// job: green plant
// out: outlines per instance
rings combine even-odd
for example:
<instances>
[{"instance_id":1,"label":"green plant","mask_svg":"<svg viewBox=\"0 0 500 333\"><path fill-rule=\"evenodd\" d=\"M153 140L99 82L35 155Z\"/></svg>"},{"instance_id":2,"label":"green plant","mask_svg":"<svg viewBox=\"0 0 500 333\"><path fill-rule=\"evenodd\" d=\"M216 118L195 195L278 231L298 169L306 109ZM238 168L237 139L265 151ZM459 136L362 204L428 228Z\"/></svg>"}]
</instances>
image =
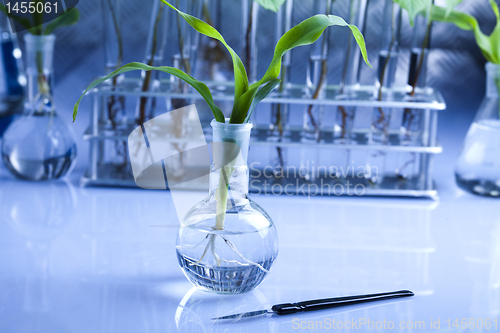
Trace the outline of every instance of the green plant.
<instances>
[{"instance_id":1,"label":"green plant","mask_svg":"<svg viewBox=\"0 0 500 333\"><path fill-rule=\"evenodd\" d=\"M448 10L442 7L436 6L433 7L432 20L437 21L455 24L458 28L473 32L477 43L487 61L497 64L500 64L500 15L498 6L494 0L490 0L490 4L497 20L495 27L489 36L482 32L480 27L476 18L468 14L455 10Z\"/></svg>"},{"instance_id":2,"label":"green plant","mask_svg":"<svg viewBox=\"0 0 500 333\"><path fill-rule=\"evenodd\" d=\"M291 29L282 36L276 46L273 58L268 69L262 78L253 84L249 84L245 68L240 58L228 44L217 30L203 21L180 11L165 0L160 0L179 13L181 17L198 32L221 42L230 53L234 69L234 102L229 122L233 124L239 124L248 122L253 111L259 102L268 96L279 83L278 77L281 70L281 61L284 54L293 48L314 43L329 26L345 26L350 28L361 50L365 62L369 65L364 39L357 27L347 24L342 18L331 15L317 15L307 19ZM150 71L157 70L176 76L190 85L202 96L210 108L217 122L225 123L224 115L214 102L211 92L205 84L176 68L166 66L154 67L137 62L125 65L108 75L90 84L76 103L74 107L73 119L76 119L79 105L85 94L99 84L120 74L136 70ZM228 180L232 173L231 166L224 166L220 173L218 205L219 209L216 229L220 230L224 229L224 221L228 192Z\"/></svg>"},{"instance_id":3,"label":"green plant","mask_svg":"<svg viewBox=\"0 0 500 333\"><path fill-rule=\"evenodd\" d=\"M383 96L383 90L388 68L391 60L393 51L399 43L401 24L400 8L395 7L394 2L389 2L390 6L390 18L391 16L390 25L390 34L391 36L389 46L387 50L387 57L383 63L379 63L379 67L382 66L382 70L379 70L380 75L378 76L379 82L377 100L382 102ZM380 124L382 125L385 138L384 139L384 143L386 143L388 136L388 117L386 113L382 107L378 107L377 109L379 113L378 119L373 119L372 125L376 125ZM397 8L398 13L394 12Z\"/></svg>"},{"instance_id":4,"label":"green plant","mask_svg":"<svg viewBox=\"0 0 500 333\"><path fill-rule=\"evenodd\" d=\"M369 65L364 39L357 27L347 24L342 18L331 15L317 15L305 20L285 33L277 43L272 61L264 76L258 81L250 85L244 65L240 58L226 42L220 33L213 27L199 19L180 11L165 0L160 0L165 4L176 11L184 20L198 32L221 42L226 48L231 56L234 72L234 100L229 122L233 124L240 124L248 122L253 111L259 102L266 98L280 82L279 77L282 66L282 58L285 53L296 47L314 43L329 26L345 26L350 28L361 50L365 62ZM214 102L211 92L206 85L179 69L166 66L154 67L140 63L131 63L125 65L108 75L90 84L76 103L74 107L73 120L76 119L79 105L85 94L99 84L120 74L135 70L151 71L156 70L176 76L190 85L204 98L218 122L225 123L224 115ZM234 170L231 164L222 166L219 178L219 187L216 194L217 208L216 224L213 228L217 230L223 230L225 221L229 188L229 180ZM215 251L213 247L215 235L212 235L206 246L203 256L195 264L199 264L211 246L214 257L216 257ZM251 264L256 264L249 261L240 255L242 259ZM236 248L232 248L235 253L239 253Z\"/></svg>"},{"instance_id":5,"label":"green plant","mask_svg":"<svg viewBox=\"0 0 500 333\"><path fill-rule=\"evenodd\" d=\"M268 10L273 10L271 11L277 12L281 6L286 0L253 0L258 3L263 7Z\"/></svg>"},{"instance_id":6,"label":"green plant","mask_svg":"<svg viewBox=\"0 0 500 333\"><path fill-rule=\"evenodd\" d=\"M438 6L433 6L432 20L437 21L455 24L458 28L468 31L473 31L477 44L487 61L495 64L500 65L500 13L498 5L494 0L489 0L490 4L496 18L496 24L492 32L488 35L484 34L481 29L476 18L468 14L455 10L446 9ZM500 94L500 79L495 79L495 84Z\"/></svg>"},{"instance_id":7,"label":"green plant","mask_svg":"<svg viewBox=\"0 0 500 333\"><path fill-rule=\"evenodd\" d=\"M153 33L151 49L151 56L148 61L148 65L151 66L154 64L155 57L157 49L158 35L158 30L161 20L163 14L164 6L163 4L160 4L155 20L153 29ZM146 119L146 108L148 97L142 96L140 99L139 110L139 114L138 119L136 119L137 124L140 125L144 123ZM145 75L142 83L141 92L148 92L151 82L151 71L145 72Z\"/></svg>"},{"instance_id":8,"label":"green plant","mask_svg":"<svg viewBox=\"0 0 500 333\"><path fill-rule=\"evenodd\" d=\"M398 3L401 7L407 11L409 16L411 25L413 26L416 15L420 14L425 16L427 20L423 41L420 50L420 54L418 62L412 82L409 82L411 86L411 92L408 94L412 97L415 96L417 85L424 66L424 62L426 58L426 53L429 46L432 23L432 20L430 16L430 11L432 7L433 0L418 0L414 1L402 0L394 0L394 2ZM408 133L415 117L414 110L409 108L405 108L403 117L410 120L406 123L406 129ZM457 0L449 0L450 3ZM404 166L402 169L408 166Z\"/></svg>"},{"instance_id":9,"label":"green plant","mask_svg":"<svg viewBox=\"0 0 500 333\"><path fill-rule=\"evenodd\" d=\"M320 76L316 85L316 88L311 98L316 101L320 96L325 87L327 78L328 70L328 60L329 59L325 58L321 60L321 67ZM310 120L312 126L314 127L315 131L319 132L320 126L317 121L314 117L313 111L314 105L312 104L307 107L307 113ZM328 0L326 4L326 10L325 14L330 16L331 8L335 0ZM326 48L328 43L327 38L322 39L323 46L322 44L322 49ZM321 135L318 135L317 139L318 143L321 139Z\"/></svg>"},{"instance_id":10,"label":"green plant","mask_svg":"<svg viewBox=\"0 0 500 333\"><path fill-rule=\"evenodd\" d=\"M79 19L80 15L77 8L73 8L67 12L62 14L45 25L43 23L43 13L38 13L36 10L31 20L24 17L18 16L8 12L8 11L4 4L0 4L0 11L13 20L17 22L29 32L33 35L40 36L49 35L59 28L76 24ZM38 74L38 85L40 94L50 94L48 82L43 70L43 52L37 52L36 59ZM34 0L35 6L39 3L46 3L42 0Z\"/></svg>"},{"instance_id":11,"label":"green plant","mask_svg":"<svg viewBox=\"0 0 500 333\"><path fill-rule=\"evenodd\" d=\"M281 59L285 53L296 47L311 44L316 41L327 27L335 25L349 27L354 35L363 55L364 60L369 65L364 39L357 27L347 24L342 18L332 15L317 15L305 20L285 33L276 46L272 61L268 69L262 78L254 84L249 84L245 69L241 60L216 29L204 22L188 14L181 12L164 0L160 0L178 12L195 30L207 36L218 40L226 47L230 54L233 62L235 81L234 103L229 123L243 123L248 121L251 114L259 102L263 100L279 83L278 77L281 69ZM146 71L157 70L176 76L191 85L205 100L213 113L216 120L220 122L225 122L223 113L214 103L211 93L206 85L178 69L166 66L153 67L145 64L134 62L123 66L117 70L89 85L74 107L73 119L76 119L80 102L86 93L99 84L120 74L136 70L142 70Z\"/></svg>"},{"instance_id":12,"label":"green plant","mask_svg":"<svg viewBox=\"0 0 500 333\"><path fill-rule=\"evenodd\" d=\"M394 0L394 2L398 3L401 7L407 11L409 16L411 25L413 26L415 17L419 14L423 15L428 18L425 34L421 48L421 54L425 54L424 53L429 44L432 23L434 19L429 11L433 8L432 3L433 5L434 0ZM420 56L420 61L417 67L416 73L414 78L414 82L411 83L412 87L412 91L410 94L412 97L415 93L416 86L422 69L423 64L424 56ZM445 15L447 18L453 10L457 5L464 0L446 0L447 5Z\"/></svg>"},{"instance_id":13,"label":"green plant","mask_svg":"<svg viewBox=\"0 0 500 333\"><path fill-rule=\"evenodd\" d=\"M119 19L115 8L112 0L105 0L109 8L113 29L115 33L117 46L117 50L116 69L117 69L121 66L123 58L123 40L122 35L120 29ZM110 122L113 129L116 129L117 126L116 119L117 114L125 103L123 96L117 96L113 95L108 98L107 102L108 112L108 117ZM114 77L112 81L112 87L115 88L118 84L118 77Z\"/></svg>"},{"instance_id":14,"label":"green plant","mask_svg":"<svg viewBox=\"0 0 500 333\"><path fill-rule=\"evenodd\" d=\"M423 12L425 12L428 7L430 2L435 2L432 0L392 0L397 3L401 6L401 7L407 11L409 16L411 25L413 26L414 20L417 15ZM445 11L445 16L449 16L449 15L457 5L461 3L464 0L446 0L447 5Z\"/></svg>"},{"instance_id":15,"label":"green plant","mask_svg":"<svg viewBox=\"0 0 500 333\"><path fill-rule=\"evenodd\" d=\"M423 42L421 46L421 55L415 71L415 74L412 82L410 82L411 88L410 96L415 96L418 81L422 72L424 65L425 54L429 45L432 23L435 19L431 14L432 7L434 0L394 0L394 2L398 3L401 7L407 11L409 16L411 25L413 26L415 18L419 14L428 18L425 32ZM446 0L446 9L443 8L444 16L448 17L456 6L464 0ZM414 117L413 110L409 109L404 109L405 116L412 118ZM411 121L408 124L409 127L411 125Z\"/></svg>"}]
</instances>

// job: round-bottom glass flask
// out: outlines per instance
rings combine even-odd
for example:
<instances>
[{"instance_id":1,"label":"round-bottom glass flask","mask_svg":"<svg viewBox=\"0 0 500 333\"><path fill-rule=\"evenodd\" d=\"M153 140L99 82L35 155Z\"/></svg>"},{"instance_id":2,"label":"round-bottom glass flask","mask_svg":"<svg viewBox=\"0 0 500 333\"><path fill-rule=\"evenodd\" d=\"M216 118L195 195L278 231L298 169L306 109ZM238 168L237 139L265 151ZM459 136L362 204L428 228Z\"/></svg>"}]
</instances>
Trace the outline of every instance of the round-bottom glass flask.
<instances>
[{"instance_id":1,"label":"round-bottom glass flask","mask_svg":"<svg viewBox=\"0 0 500 333\"><path fill-rule=\"evenodd\" d=\"M25 34L28 83L28 101L25 106L24 115L15 120L7 129L3 137L1 150L3 162L11 173L18 178L36 181L54 179L62 177L71 171L76 161L77 151L76 136L72 127L57 116L52 98L53 56L55 35L37 36Z\"/></svg>"},{"instance_id":2,"label":"round-bottom glass flask","mask_svg":"<svg viewBox=\"0 0 500 333\"><path fill-rule=\"evenodd\" d=\"M487 72L487 94L478 111L476 117L467 134L460 156L456 165L455 173L457 185L464 190L474 194L493 197L500 197L500 106L499 102L500 80L500 66L489 62L486 66Z\"/></svg>"},{"instance_id":3,"label":"round-bottom glass flask","mask_svg":"<svg viewBox=\"0 0 500 333\"><path fill-rule=\"evenodd\" d=\"M10 172L18 178L22 179L35 181L55 179L62 177L71 171L75 163L77 154L76 139L74 132L60 117L42 112L31 115L26 115L19 118L12 123L4 134L2 145L2 160Z\"/></svg>"},{"instance_id":4,"label":"round-bottom glass flask","mask_svg":"<svg viewBox=\"0 0 500 333\"><path fill-rule=\"evenodd\" d=\"M184 217L178 234L176 250L179 263L186 277L196 286L205 291L228 294L237 294L251 291L259 285L269 272L278 253L278 238L275 226L269 215L257 204L248 198L248 190L249 172L246 164L252 124L231 124L212 121L214 142L212 150L214 162L210 176L210 189L208 197L193 207Z\"/></svg>"}]
</instances>

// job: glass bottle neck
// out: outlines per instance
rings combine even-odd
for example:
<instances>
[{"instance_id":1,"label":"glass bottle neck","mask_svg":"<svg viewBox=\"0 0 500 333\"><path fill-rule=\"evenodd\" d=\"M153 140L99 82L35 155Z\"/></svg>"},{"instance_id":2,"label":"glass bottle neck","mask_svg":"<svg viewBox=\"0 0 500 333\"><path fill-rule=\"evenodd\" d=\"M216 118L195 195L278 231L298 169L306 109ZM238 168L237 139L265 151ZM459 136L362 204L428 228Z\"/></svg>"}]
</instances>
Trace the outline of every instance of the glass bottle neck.
<instances>
[{"instance_id":1,"label":"glass bottle neck","mask_svg":"<svg viewBox=\"0 0 500 333\"><path fill-rule=\"evenodd\" d=\"M27 103L31 105L39 100L47 106L51 106L53 75L53 60L55 40L56 39L54 35L38 36L27 34L24 37L26 45L26 69L28 80L28 90Z\"/></svg>"},{"instance_id":2,"label":"glass bottle neck","mask_svg":"<svg viewBox=\"0 0 500 333\"><path fill-rule=\"evenodd\" d=\"M487 97L492 98L499 98L500 86L500 65L491 63L487 63L486 67L487 73L487 83L486 81L487 89Z\"/></svg>"},{"instance_id":3,"label":"glass bottle neck","mask_svg":"<svg viewBox=\"0 0 500 333\"><path fill-rule=\"evenodd\" d=\"M227 167L223 169L217 169L217 166L213 165L211 174L210 175L210 185L209 194L212 196L216 196L216 191L218 191L221 186L228 186L229 193L228 200L233 200L236 206L242 201L248 199L249 187L249 173L248 166L244 165L235 167Z\"/></svg>"},{"instance_id":4,"label":"glass bottle neck","mask_svg":"<svg viewBox=\"0 0 500 333\"><path fill-rule=\"evenodd\" d=\"M212 172L210 178L210 194L213 195L223 186L229 189L229 198L236 202L246 199L248 194L249 173L247 163L250 139L250 133L253 126L251 123L239 124L230 124L227 118L225 123L220 123L214 120L212 122L213 134L212 153L213 163Z\"/></svg>"}]
</instances>

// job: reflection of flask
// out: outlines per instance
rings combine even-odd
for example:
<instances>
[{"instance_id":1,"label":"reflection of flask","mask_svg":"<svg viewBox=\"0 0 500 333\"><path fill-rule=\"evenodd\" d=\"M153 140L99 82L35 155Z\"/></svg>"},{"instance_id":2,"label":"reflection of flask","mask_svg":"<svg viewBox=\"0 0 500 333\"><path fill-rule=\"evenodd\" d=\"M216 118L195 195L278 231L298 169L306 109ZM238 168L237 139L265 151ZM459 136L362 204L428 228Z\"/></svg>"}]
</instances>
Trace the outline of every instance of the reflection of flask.
<instances>
[{"instance_id":1,"label":"reflection of flask","mask_svg":"<svg viewBox=\"0 0 500 333\"><path fill-rule=\"evenodd\" d=\"M0 190L0 200L3 204L0 208L0 215L5 223L20 237L25 241L26 247L30 251L31 260L26 260L23 264L26 271L24 275L24 287L23 310L26 317L38 313L50 311L51 282L49 274L50 270L51 244L73 221L76 205L75 191L70 183L62 181L43 183L37 186L27 183L21 183L17 181L5 181ZM60 330L52 330L52 327L47 326L47 330L52 332ZM39 331L36 329L26 329L30 332ZM5 330L10 332L19 330Z\"/></svg>"},{"instance_id":2,"label":"reflection of flask","mask_svg":"<svg viewBox=\"0 0 500 333\"><path fill-rule=\"evenodd\" d=\"M242 295L233 295L229 303L225 295L215 295L206 293L196 288L191 288L185 295L180 302L175 313L175 323L177 328L187 332L219 332L221 327L221 322L216 320L211 319L239 312L252 311L256 309L264 309L271 308L271 305L262 292L258 290ZM277 322L262 320L251 320L246 322L244 327L239 327L238 332L273 332Z\"/></svg>"},{"instance_id":3,"label":"reflection of flask","mask_svg":"<svg viewBox=\"0 0 500 333\"><path fill-rule=\"evenodd\" d=\"M12 120L14 115L22 112L24 94L23 87L25 85L26 79L22 73L20 60L21 56L21 52L17 44L17 38L16 34L12 33L9 23L5 15L0 15L0 57L1 61L0 70L0 137Z\"/></svg>"},{"instance_id":4,"label":"reflection of flask","mask_svg":"<svg viewBox=\"0 0 500 333\"><path fill-rule=\"evenodd\" d=\"M500 114L499 95L500 85L500 65L488 63L486 67L487 71L487 94L466 137L462 151L457 163L455 173L457 185L461 188L475 194L496 197L500 197Z\"/></svg>"}]
</instances>

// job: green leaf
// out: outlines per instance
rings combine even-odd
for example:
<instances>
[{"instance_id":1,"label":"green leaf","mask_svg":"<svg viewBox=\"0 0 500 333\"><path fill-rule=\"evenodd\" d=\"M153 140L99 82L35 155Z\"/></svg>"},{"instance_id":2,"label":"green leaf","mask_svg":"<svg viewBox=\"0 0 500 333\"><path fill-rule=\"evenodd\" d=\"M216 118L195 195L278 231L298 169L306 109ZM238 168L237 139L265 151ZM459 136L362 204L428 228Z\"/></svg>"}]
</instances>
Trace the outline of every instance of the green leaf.
<instances>
[{"instance_id":1,"label":"green leaf","mask_svg":"<svg viewBox=\"0 0 500 333\"><path fill-rule=\"evenodd\" d=\"M179 10L165 0L160 0L164 3L173 9L177 11L186 22L190 25L198 32L211 38L219 40L227 49L231 55L233 62L235 82L235 88L234 101L238 100L249 88L248 77L243 63L239 57L231 47L227 44L225 40L219 32L214 28L208 24L201 20L183 12Z\"/></svg>"},{"instance_id":2,"label":"green leaf","mask_svg":"<svg viewBox=\"0 0 500 333\"><path fill-rule=\"evenodd\" d=\"M332 15L316 15L302 22L285 33L278 42L276 46L273 59L267 71L262 79L249 87L248 91L235 101L230 121L232 123L242 123L253 110L250 110L260 87L277 79L281 70L281 61L285 53L296 47L314 43L322 34L326 28L333 25L348 26L351 30L361 50L363 57L367 64L371 67L368 61L366 48L363 36L356 26L348 25L342 18Z\"/></svg>"},{"instance_id":3,"label":"green leaf","mask_svg":"<svg viewBox=\"0 0 500 333\"><path fill-rule=\"evenodd\" d=\"M401 8L405 9L408 13L410 21L410 23L413 27L414 20L417 15L421 12L426 10L431 3L431 1L429 0L394 0L395 3L399 4Z\"/></svg>"},{"instance_id":4,"label":"green leaf","mask_svg":"<svg viewBox=\"0 0 500 333\"><path fill-rule=\"evenodd\" d=\"M263 83L259 86L253 86L237 100L234 104L229 123L236 124L240 124L248 121L249 117L255 108L257 104L265 98L280 81L281 80L276 79L268 82ZM266 90L269 90L267 94L263 95ZM260 90L261 86L266 85L264 84L268 84ZM259 100L258 97L262 97Z\"/></svg>"},{"instance_id":5,"label":"green leaf","mask_svg":"<svg viewBox=\"0 0 500 333\"><path fill-rule=\"evenodd\" d=\"M284 34L278 42L275 49L273 58L271 63L263 78L259 81L253 84L250 89L278 78L281 68L282 57L290 50L297 47L311 44L317 41L327 27L332 26L346 26L350 28L361 51L363 58L367 64L371 67L368 59L364 37L356 26L348 24L340 17L332 15L317 15L303 21Z\"/></svg>"},{"instance_id":6,"label":"green leaf","mask_svg":"<svg viewBox=\"0 0 500 333\"><path fill-rule=\"evenodd\" d=\"M487 60L493 63L500 64L500 50L499 46L500 38L500 29L498 7L494 0L490 0L490 3L497 18L497 23L492 33L488 36L483 33L480 28L476 18L468 14L459 11L453 10L447 15L447 9L442 7L434 6L433 5L432 20L454 24L461 29L474 32L476 42Z\"/></svg>"},{"instance_id":7,"label":"green leaf","mask_svg":"<svg viewBox=\"0 0 500 333\"><path fill-rule=\"evenodd\" d=\"M280 84L281 80L276 79L271 81L266 85L258 91L252 102L246 117L244 121L246 123L249 121L252 114L257 105L269 95L274 89L274 88Z\"/></svg>"},{"instance_id":8,"label":"green leaf","mask_svg":"<svg viewBox=\"0 0 500 333\"><path fill-rule=\"evenodd\" d=\"M448 16L455 7L463 1L464 0L446 0L447 7L446 16Z\"/></svg>"},{"instance_id":9,"label":"green leaf","mask_svg":"<svg viewBox=\"0 0 500 333\"><path fill-rule=\"evenodd\" d=\"M56 29L64 27L73 25L77 23L80 17L80 14L78 9L76 8L72 8L67 12L61 15L47 24L46 26L43 34L46 35L52 34Z\"/></svg>"},{"instance_id":10,"label":"green leaf","mask_svg":"<svg viewBox=\"0 0 500 333\"><path fill-rule=\"evenodd\" d=\"M136 70L146 71L157 70L173 75L183 80L192 86L205 100L214 114L215 119L219 122L225 122L225 118L222 112L214 103L212 95L207 86L203 83L198 81L189 75L176 68L164 66L154 67L141 63L134 62L123 66L115 71L106 76L91 83L85 90L74 106L73 120L75 122L78 111L79 105L85 94L102 82L121 74Z\"/></svg>"},{"instance_id":11,"label":"green leaf","mask_svg":"<svg viewBox=\"0 0 500 333\"><path fill-rule=\"evenodd\" d=\"M253 0L263 7L268 10L270 10L276 12L278 11L281 6L286 0Z\"/></svg>"},{"instance_id":12,"label":"green leaf","mask_svg":"<svg viewBox=\"0 0 500 333\"><path fill-rule=\"evenodd\" d=\"M0 4L0 11L4 13L5 15L14 20L20 24L26 29L30 29L32 26L31 22L28 19L14 15L8 12L8 11L4 4Z\"/></svg>"}]
</instances>

